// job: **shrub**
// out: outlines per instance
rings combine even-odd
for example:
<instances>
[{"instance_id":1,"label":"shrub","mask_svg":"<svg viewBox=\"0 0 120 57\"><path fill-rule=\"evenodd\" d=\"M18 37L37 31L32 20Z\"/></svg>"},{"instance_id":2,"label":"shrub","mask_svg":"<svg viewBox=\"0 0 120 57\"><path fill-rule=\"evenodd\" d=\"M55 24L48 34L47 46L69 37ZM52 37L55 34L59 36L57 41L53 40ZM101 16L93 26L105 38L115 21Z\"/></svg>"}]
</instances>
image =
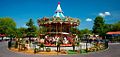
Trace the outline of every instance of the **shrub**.
<instances>
[{"instance_id":1,"label":"shrub","mask_svg":"<svg viewBox=\"0 0 120 57\"><path fill-rule=\"evenodd\" d=\"M42 48L44 48L45 46L42 42L40 46Z\"/></svg>"},{"instance_id":2,"label":"shrub","mask_svg":"<svg viewBox=\"0 0 120 57\"><path fill-rule=\"evenodd\" d=\"M85 49L81 49L80 52L82 53L86 53L86 50Z\"/></svg>"},{"instance_id":3,"label":"shrub","mask_svg":"<svg viewBox=\"0 0 120 57\"><path fill-rule=\"evenodd\" d=\"M78 53L72 50L68 50L68 52L66 53L71 54L76 54Z\"/></svg>"},{"instance_id":4,"label":"shrub","mask_svg":"<svg viewBox=\"0 0 120 57\"><path fill-rule=\"evenodd\" d=\"M49 52L52 50L50 48L46 48L46 51Z\"/></svg>"}]
</instances>

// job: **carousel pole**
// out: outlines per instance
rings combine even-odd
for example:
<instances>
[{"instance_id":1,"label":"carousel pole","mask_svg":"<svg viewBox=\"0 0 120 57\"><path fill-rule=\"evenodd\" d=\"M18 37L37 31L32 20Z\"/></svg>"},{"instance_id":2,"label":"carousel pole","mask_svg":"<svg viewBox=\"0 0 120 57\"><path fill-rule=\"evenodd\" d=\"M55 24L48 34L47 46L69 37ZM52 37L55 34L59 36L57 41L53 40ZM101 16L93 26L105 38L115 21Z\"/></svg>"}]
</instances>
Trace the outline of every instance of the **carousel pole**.
<instances>
[{"instance_id":1,"label":"carousel pole","mask_svg":"<svg viewBox=\"0 0 120 57\"><path fill-rule=\"evenodd\" d=\"M49 28L50 28L49 32L51 32L51 24L49 22Z\"/></svg>"},{"instance_id":2,"label":"carousel pole","mask_svg":"<svg viewBox=\"0 0 120 57\"><path fill-rule=\"evenodd\" d=\"M62 22L60 22L61 26L60 32L62 33ZM61 35L62 37L62 34Z\"/></svg>"},{"instance_id":3,"label":"carousel pole","mask_svg":"<svg viewBox=\"0 0 120 57\"><path fill-rule=\"evenodd\" d=\"M57 23L56 26L55 30L56 28L56 36L57 34Z\"/></svg>"}]
</instances>

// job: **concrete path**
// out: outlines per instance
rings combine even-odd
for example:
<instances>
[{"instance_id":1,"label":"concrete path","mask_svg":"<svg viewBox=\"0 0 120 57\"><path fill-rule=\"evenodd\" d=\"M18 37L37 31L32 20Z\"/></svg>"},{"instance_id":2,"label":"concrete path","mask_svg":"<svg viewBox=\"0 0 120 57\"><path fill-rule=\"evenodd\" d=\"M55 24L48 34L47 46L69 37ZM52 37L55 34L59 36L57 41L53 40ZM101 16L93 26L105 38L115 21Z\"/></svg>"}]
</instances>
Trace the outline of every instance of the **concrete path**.
<instances>
[{"instance_id":1,"label":"concrete path","mask_svg":"<svg viewBox=\"0 0 120 57\"><path fill-rule=\"evenodd\" d=\"M46 55L38 54L40 55L36 54L30 54L18 53L12 52L7 49L7 42L0 42L0 57L120 57L120 44L114 44L110 45L112 44L109 45L109 49L105 51L98 52L94 53L84 54L70 55Z\"/></svg>"}]
</instances>

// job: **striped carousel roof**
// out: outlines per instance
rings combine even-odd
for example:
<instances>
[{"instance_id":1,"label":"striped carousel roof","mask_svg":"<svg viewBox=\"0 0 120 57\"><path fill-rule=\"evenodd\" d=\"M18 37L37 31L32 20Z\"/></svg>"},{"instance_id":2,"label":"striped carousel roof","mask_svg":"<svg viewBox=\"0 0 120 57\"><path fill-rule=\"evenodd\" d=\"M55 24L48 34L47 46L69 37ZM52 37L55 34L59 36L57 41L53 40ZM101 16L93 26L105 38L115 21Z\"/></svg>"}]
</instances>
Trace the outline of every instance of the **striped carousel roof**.
<instances>
[{"instance_id":1,"label":"striped carousel roof","mask_svg":"<svg viewBox=\"0 0 120 57\"><path fill-rule=\"evenodd\" d=\"M65 16L64 17L63 12L60 6L60 2L58 2L58 5L54 15L53 16L53 17L57 17L64 18Z\"/></svg>"}]
</instances>

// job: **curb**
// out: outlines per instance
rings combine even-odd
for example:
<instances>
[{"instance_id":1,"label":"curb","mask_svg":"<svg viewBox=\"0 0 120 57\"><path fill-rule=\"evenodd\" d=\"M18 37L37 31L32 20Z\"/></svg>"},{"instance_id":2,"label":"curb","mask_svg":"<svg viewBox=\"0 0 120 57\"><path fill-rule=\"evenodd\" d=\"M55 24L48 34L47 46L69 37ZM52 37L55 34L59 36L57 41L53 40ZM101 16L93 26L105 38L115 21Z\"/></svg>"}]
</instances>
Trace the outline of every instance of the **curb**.
<instances>
[{"instance_id":1,"label":"curb","mask_svg":"<svg viewBox=\"0 0 120 57\"><path fill-rule=\"evenodd\" d=\"M14 53L22 54L26 55L24 54L29 55L38 55L42 56L40 55L44 56L48 56L51 55L49 56L53 55L51 56L62 55L86 55L90 54L99 53L109 50L109 47L106 49L93 52L84 53L76 54L58 54L60 53L56 54L33 54L35 53L32 54L20 52L16 52L11 50L7 48L7 50Z\"/></svg>"}]
</instances>

